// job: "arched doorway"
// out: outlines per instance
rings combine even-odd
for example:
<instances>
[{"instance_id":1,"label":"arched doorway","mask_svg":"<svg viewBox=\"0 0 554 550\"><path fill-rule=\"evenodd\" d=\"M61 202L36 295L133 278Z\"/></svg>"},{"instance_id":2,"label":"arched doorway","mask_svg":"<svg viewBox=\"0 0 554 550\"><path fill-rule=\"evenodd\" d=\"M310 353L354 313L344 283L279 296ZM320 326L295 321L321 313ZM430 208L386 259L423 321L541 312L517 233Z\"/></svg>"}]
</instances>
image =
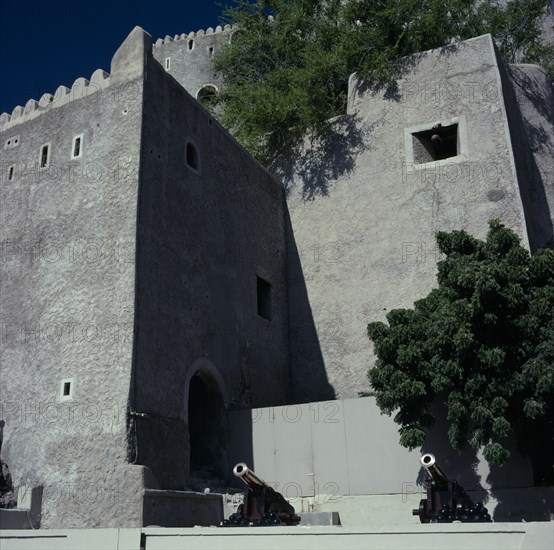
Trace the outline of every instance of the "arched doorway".
<instances>
[{"instance_id":1,"label":"arched doorway","mask_svg":"<svg viewBox=\"0 0 554 550\"><path fill-rule=\"evenodd\" d=\"M189 470L191 478L215 478L223 480L228 479L228 425L227 412L221 390L217 380L208 369L198 369L190 379L188 394L188 417L190 460Z\"/></svg>"}]
</instances>

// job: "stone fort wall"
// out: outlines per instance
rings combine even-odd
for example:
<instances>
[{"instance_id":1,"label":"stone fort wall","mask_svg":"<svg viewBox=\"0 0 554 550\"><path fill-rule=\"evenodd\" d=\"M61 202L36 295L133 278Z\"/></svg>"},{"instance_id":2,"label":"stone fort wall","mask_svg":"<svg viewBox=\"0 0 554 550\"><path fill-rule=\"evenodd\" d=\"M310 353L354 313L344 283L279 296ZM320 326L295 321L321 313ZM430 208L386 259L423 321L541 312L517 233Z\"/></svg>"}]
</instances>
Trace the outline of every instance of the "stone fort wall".
<instances>
[{"instance_id":1,"label":"stone fort wall","mask_svg":"<svg viewBox=\"0 0 554 550\"><path fill-rule=\"evenodd\" d=\"M225 409L288 403L288 311L285 256L284 196L282 188L234 140L153 58L150 37L137 27L114 55L110 75L97 70L89 82L81 78L72 86L3 116L0 136L2 177L1 193L2 293L0 298L2 382L1 391L2 458L10 468L15 486L44 486L42 527L141 525L144 488L186 489L190 475L189 400L194 377L219 407L221 426L212 426L211 438L225 423ZM224 431L209 451L226 444Z\"/></svg>"},{"instance_id":2,"label":"stone fort wall","mask_svg":"<svg viewBox=\"0 0 554 550\"><path fill-rule=\"evenodd\" d=\"M399 83L396 95L372 92L355 75L351 78L348 114L335 120L334 130L315 152L308 149L291 168L296 173L289 185L287 202L296 246L301 252L301 271L318 336L319 347L309 345L311 338L301 315L291 304L291 346L292 384L296 401L318 400L321 394L313 378L295 375L306 372L305 365L323 364L330 384L341 398L356 397L359 391L370 390L366 372L375 362L366 332L367 322L383 320L392 308L412 307L414 301L427 295L436 284L436 262L441 259L435 244L435 232L462 229L484 239L490 218L499 218L520 236L524 245L532 249L552 241L553 202L552 139L554 133L551 86L540 68L516 68L511 74L523 72L528 84L517 88L521 103L515 99L512 81L494 46L490 34L412 57L413 64ZM437 160L430 157L424 135L437 123L453 128L457 146L450 157ZM316 169L308 163L315 155L318 165Z\"/></svg>"},{"instance_id":3,"label":"stone fort wall","mask_svg":"<svg viewBox=\"0 0 554 550\"><path fill-rule=\"evenodd\" d=\"M43 526L115 525L139 521L137 510L125 502L133 492L124 494L125 487L142 487L141 467L129 466L127 459L127 405L132 362L135 307L134 271L136 242L137 193L139 181L140 141L128 136L140 136L142 121L142 64L131 61L137 52L124 43L112 59L111 76L97 70L89 82L80 78L69 91L61 86L53 97L45 95L38 106L32 100L5 118L0 135L2 169L0 219L2 260L0 264L1 374L0 399L3 424L2 459L9 465L15 486L43 486Z\"/></svg>"},{"instance_id":4,"label":"stone fort wall","mask_svg":"<svg viewBox=\"0 0 554 550\"><path fill-rule=\"evenodd\" d=\"M208 70L210 50L228 40L230 28L158 41L154 49L147 34L135 29L113 58L110 75L99 70L87 79L0 116L2 285L0 316L2 323L2 455L19 485L45 485L43 526L140 525L143 487L184 488L189 480L188 393L195 374L218 393L226 408L243 408L351 397L368 388L366 373L374 361L364 327L395 307L409 307L434 286L436 265L435 231L461 228L484 238L489 218L497 217L517 232L530 250L552 241L553 169L552 85L538 67L504 67L489 35L418 55L395 96L371 93L355 75L351 80L348 113L334 121L334 130L315 156L309 149L295 161L285 200L279 184L241 149L222 127L177 84L182 84L194 97L204 85L219 85ZM455 129L455 154L442 160L427 157L426 133L436 122ZM258 278L271 285L272 319L259 314ZM132 498L113 487L133 487ZM90 496L91 483L101 492Z\"/></svg>"}]
</instances>

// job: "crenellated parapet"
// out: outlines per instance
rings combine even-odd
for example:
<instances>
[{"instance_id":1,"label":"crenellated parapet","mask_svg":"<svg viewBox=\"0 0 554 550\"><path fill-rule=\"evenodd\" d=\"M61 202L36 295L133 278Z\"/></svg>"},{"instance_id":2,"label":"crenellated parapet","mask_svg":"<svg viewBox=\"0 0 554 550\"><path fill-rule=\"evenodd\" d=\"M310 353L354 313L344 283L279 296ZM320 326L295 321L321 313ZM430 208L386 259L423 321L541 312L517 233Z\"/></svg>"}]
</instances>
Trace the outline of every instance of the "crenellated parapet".
<instances>
[{"instance_id":1,"label":"crenellated parapet","mask_svg":"<svg viewBox=\"0 0 554 550\"><path fill-rule=\"evenodd\" d=\"M48 93L43 94L39 100L31 99L26 102L24 106L20 105L16 106L11 113L1 113L0 118L0 132L33 119L50 110L61 107L71 102L88 97L100 91L110 85L110 81L117 82L131 78L129 60L122 58L116 65L115 72L113 64L118 58L117 51L112 61L112 69L110 74L101 69L94 71L89 80L82 77L76 79L71 88L62 85L58 87L54 94ZM153 52L162 51L164 45L180 42L187 46L182 49L193 50L192 41L199 39L212 37L218 40L235 30L234 26L228 24L223 26L219 25L214 28L201 29L195 32L185 33L172 37L168 35L164 38L160 38L150 46L150 38L148 34L148 46ZM120 56L127 54L123 44L118 51ZM207 70L211 72L211 65L206 65ZM114 73L118 74L114 81ZM142 66L142 60L138 64ZM207 56L211 55L210 51Z\"/></svg>"},{"instance_id":2,"label":"crenellated parapet","mask_svg":"<svg viewBox=\"0 0 554 550\"><path fill-rule=\"evenodd\" d=\"M185 33L172 37L168 35L164 38L158 38L154 45L154 48L173 42L192 40L198 37L203 37L211 35L230 32L235 30L234 26L227 24L223 26L219 25L215 28L210 27L205 30L199 30L195 32Z\"/></svg>"},{"instance_id":3,"label":"crenellated parapet","mask_svg":"<svg viewBox=\"0 0 554 550\"><path fill-rule=\"evenodd\" d=\"M75 80L71 88L62 85L58 87L54 94L48 93L44 93L39 100L31 99L27 101L24 107L20 105L16 106L10 114L4 112L0 116L0 131L4 131L14 126L33 119L52 109L61 107L69 103L89 96L100 91L108 86L110 82L110 75L102 69L96 69L91 76L89 81L81 76Z\"/></svg>"}]
</instances>

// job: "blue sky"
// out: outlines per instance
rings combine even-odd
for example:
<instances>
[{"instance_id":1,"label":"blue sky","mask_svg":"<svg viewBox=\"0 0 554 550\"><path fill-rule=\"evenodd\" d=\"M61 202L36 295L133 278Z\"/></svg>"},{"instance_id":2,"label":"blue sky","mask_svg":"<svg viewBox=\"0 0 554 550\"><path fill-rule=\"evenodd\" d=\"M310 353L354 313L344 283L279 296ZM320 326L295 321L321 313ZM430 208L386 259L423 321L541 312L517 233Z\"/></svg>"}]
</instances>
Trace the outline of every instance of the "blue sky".
<instances>
[{"instance_id":1,"label":"blue sky","mask_svg":"<svg viewBox=\"0 0 554 550\"><path fill-rule=\"evenodd\" d=\"M44 92L54 93L59 85L71 86L75 79L81 76L88 78L97 67L109 71L111 56L135 25L140 25L152 35L153 39L217 26L223 5L232 4L232 0L3 0L0 9L0 112L11 112L16 105L24 105L31 98L38 100Z\"/></svg>"},{"instance_id":2,"label":"blue sky","mask_svg":"<svg viewBox=\"0 0 554 550\"><path fill-rule=\"evenodd\" d=\"M24 106L28 99L34 98L38 101L43 93L48 92L53 94L59 85L71 86L75 79L81 76L88 78L97 67L109 71L111 57L133 27L139 25L152 35L154 41L158 38L213 27L220 23L221 6L232 4L232 0L3 0L0 9L1 24L0 31L0 112L11 112L16 105Z\"/></svg>"}]
</instances>

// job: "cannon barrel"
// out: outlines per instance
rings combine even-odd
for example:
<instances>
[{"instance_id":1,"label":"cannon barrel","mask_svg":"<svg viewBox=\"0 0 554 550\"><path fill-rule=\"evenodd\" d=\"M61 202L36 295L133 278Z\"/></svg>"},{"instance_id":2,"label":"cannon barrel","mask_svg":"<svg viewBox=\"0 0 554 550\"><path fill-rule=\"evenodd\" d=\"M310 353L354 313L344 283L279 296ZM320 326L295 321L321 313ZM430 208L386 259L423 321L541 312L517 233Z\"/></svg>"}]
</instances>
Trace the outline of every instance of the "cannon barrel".
<instances>
[{"instance_id":1,"label":"cannon barrel","mask_svg":"<svg viewBox=\"0 0 554 550\"><path fill-rule=\"evenodd\" d=\"M260 489L268 486L264 481L255 474L252 470L248 468L247 464L243 463L237 463L233 469L233 474L241 479L246 484L253 489Z\"/></svg>"},{"instance_id":2,"label":"cannon barrel","mask_svg":"<svg viewBox=\"0 0 554 550\"><path fill-rule=\"evenodd\" d=\"M421 464L425 467L428 472L435 483L442 484L448 484L448 477L445 473L436 462L435 456L431 453L427 453L422 455L420 459Z\"/></svg>"}]
</instances>

